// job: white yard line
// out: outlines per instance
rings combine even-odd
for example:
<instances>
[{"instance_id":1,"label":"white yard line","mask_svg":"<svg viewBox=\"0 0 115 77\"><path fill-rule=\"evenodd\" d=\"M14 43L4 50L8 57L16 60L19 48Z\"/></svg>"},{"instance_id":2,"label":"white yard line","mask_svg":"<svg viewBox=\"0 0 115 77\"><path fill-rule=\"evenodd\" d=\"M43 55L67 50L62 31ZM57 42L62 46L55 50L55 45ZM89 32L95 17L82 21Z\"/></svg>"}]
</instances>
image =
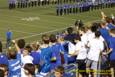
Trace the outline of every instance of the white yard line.
<instances>
[{"instance_id":1,"label":"white yard line","mask_svg":"<svg viewBox=\"0 0 115 77\"><path fill-rule=\"evenodd\" d=\"M50 33L58 31L63 30L69 27L65 27L63 28L57 29L49 31L48 31L41 33L36 34L28 36L17 38L15 39L17 40L22 38L25 39L37 36L42 35L48 33Z\"/></svg>"}]
</instances>

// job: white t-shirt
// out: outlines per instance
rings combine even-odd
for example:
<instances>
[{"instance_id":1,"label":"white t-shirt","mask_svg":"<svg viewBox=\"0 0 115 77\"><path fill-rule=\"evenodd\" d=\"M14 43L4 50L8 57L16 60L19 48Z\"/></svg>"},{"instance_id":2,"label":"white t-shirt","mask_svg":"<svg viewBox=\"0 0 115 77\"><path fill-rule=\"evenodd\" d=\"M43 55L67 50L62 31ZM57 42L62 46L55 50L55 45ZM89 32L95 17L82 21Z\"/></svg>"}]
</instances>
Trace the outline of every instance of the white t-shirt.
<instances>
[{"instance_id":1,"label":"white t-shirt","mask_svg":"<svg viewBox=\"0 0 115 77\"><path fill-rule=\"evenodd\" d=\"M69 54L74 54L75 52L75 48L76 48L74 44L70 42L69 41L68 46Z\"/></svg>"},{"instance_id":2,"label":"white t-shirt","mask_svg":"<svg viewBox=\"0 0 115 77\"><path fill-rule=\"evenodd\" d=\"M90 41L89 41L88 45L90 48L88 53L87 58L94 61L98 61L99 59L100 52L104 49L104 44L102 40L101 41L99 37L99 39L95 38L93 39Z\"/></svg>"},{"instance_id":3,"label":"white t-shirt","mask_svg":"<svg viewBox=\"0 0 115 77\"><path fill-rule=\"evenodd\" d=\"M86 33L81 36L81 40L86 46L88 42L88 38Z\"/></svg>"},{"instance_id":4,"label":"white t-shirt","mask_svg":"<svg viewBox=\"0 0 115 77\"><path fill-rule=\"evenodd\" d=\"M33 65L33 57L32 57L29 55L25 56L21 55L21 61L24 66L26 63L32 63Z\"/></svg>"},{"instance_id":5,"label":"white t-shirt","mask_svg":"<svg viewBox=\"0 0 115 77\"><path fill-rule=\"evenodd\" d=\"M86 59L87 55L87 49L85 48L85 44L84 43L80 41L80 42L77 43L75 47L77 48L75 48L76 52L78 51L77 59L81 60Z\"/></svg>"},{"instance_id":6,"label":"white t-shirt","mask_svg":"<svg viewBox=\"0 0 115 77\"><path fill-rule=\"evenodd\" d=\"M91 32L88 32L87 35L87 41L89 42L93 39L95 38L95 33ZM99 39L104 42L104 38L101 36L100 35Z\"/></svg>"}]
</instances>

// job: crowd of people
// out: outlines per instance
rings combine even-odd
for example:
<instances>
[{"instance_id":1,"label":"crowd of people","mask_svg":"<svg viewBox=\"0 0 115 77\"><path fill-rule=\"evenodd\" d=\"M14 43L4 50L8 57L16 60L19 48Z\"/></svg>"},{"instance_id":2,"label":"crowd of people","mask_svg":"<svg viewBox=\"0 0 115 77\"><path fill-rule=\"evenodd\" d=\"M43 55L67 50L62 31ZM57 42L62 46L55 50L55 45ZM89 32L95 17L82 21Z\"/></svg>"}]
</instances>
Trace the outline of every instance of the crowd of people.
<instances>
[{"instance_id":1,"label":"crowd of people","mask_svg":"<svg viewBox=\"0 0 115 77\"><path fill-rule=\"evenodd\" d=\"M27 8L31 7L42 6L52 4L60 4L69 3L81 1L82 0L8 0L9 2L9 9L22 8Z\"/></svg>"},{"instance_id":2,"label":"crowd of people","mask_svg":"<svg viewBox=\"0 0 115 77\"><path fill-rule=\"evenodd\" d=\"M72 4L61 4L57 5L56 10L56 12L58 16L72 14L77 14L78 13L90 11L98 9L108 8L115 7L115 0L104 0L106 1L97 0L99 1L95 0L95 2L89 1L84 1L86 0Z\"/></svg>"},{"instance_id":3,"label":"crowd of people","mask_svg":"<svg viewBox=\"0 0 115 77\"><path fill-rule=\"evenodd\" d=\"M76 22L74 27L70 27L66 30L63 32L57 35L53 34L49 35L46 34L41 37L42 42L35 42L31 44L26 44L25 40L23 39L15 40L11 40L6 50L6 53L3 52L2 47L2 40L0 43L0 77L87 77L91 76L95 77L99 74L103 77L115 77L115 19L113 16L112 18L108 17L102 12L101 11L102 17L102 18L101 22L91 24L93 25L89 27L83 26L86 25L79 21ZM71 74L72 72L72 68L69 72L65 72L71 68L68 68L69 65L73 64L75 70L73 72L76 74ZM100 69L98 69L98 68L100 62ZM9 43L9 38L8 41Z\"/></svg>"}]
</instances>

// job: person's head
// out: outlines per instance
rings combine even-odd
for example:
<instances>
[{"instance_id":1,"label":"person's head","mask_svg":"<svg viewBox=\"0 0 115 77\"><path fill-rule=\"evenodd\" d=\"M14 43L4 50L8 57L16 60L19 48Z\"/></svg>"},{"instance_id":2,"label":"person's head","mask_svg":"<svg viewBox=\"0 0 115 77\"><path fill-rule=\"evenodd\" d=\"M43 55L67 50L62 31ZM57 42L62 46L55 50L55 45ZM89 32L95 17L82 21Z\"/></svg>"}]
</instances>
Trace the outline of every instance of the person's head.
<instances>
[{"instance_id":1,"label":"person's head","mask_svg":"<svg viewBox=\"0 0 115 77\"><path fill-rule=\"evenodd\" d=\"M50 42L52 43L56 43L57 42L56 35L52 34L50 36Z\"/></svg>"},{"instance_id":2,"label":"person's head","mask_svg":"<svg viewBox=\"0 0 115 77\"><path fill-rule=\"evenodd\" d=\"M96 31L95 33L95 37L98 38L102 35L101 34L100 31Z\"/></svg>"},{"instance_id":3,"label":"person's head","mask_svg":"<svg viewBox=\"0 0 115 77\"><path fill-rule=\"evenodd\" d=\"M25 47L25 40L23 39L19 39L17 43L17 44L21 50L22 49Z\"/></svg>"},{"instance_id":4,"label":"person's head","mask_svg":"<svg viewBox=\"0 0 115 77\"><path fill-rule=\"evenodd\" d=\"M2 53L2 42L0 40L0 53Z\"/></svg>"},{"instance_id":5,"label":"person's head","mask_svg":"<svg viewBox=\"0 0 115 77\"><path fill-rule=\"evenodd\" d=\"M55 70L54 75L55 73L55 77L63 77L64 71L64 67L62 66L58 66Z\"/></svg>"},{"instance_id":6,"label":"person's head","mask_svg":"<svg viewBox=\"0 0 115 77\"><path fill-rule=\"evenodd\" d=\"M24 65L24 71L25 75L30 76L34 76L35 74L35 66L33 64L29 63L28 63Z\"/></svg>"},{"instance_id":7,"label":"person's head","mask_svg":"<svg viewBox=\"0 0 115 77\"><path fill-rule=\"evenodd\" d=\"M8 73L8 66L4 64L0 64L0 69L3 70L4 74L4 77L7 77ZM1 77L1 76L0 75L0 77Z\"/></svg>"},{"instance_id":8,"label":"person's head","mask_svg":"<svg viewBox=\"0 0 115 77\"><path fill-rule=\"evenodd\" d=\"M46 35L42 35L42 40L44 43L45 44L49 44L49 36L45 34Z\"/></svg>"},{"instance_id":9,"label":"person's head","mask_svg":"<svg viewBox=\"0 0 115 77\"><path fill-rule=\"evenodd\" d=\"M106 17L105 20L107 23L112 23L112 18L108 17Z\"/></svg>"},{"instance_id":10,"label":"person's head","mask_svg":"<svg viewBox=\"0 0 115 77\"><path fill-rule=\"evenodd\" d=\"M32 50L32 48L29 44L25 46L25 49L29 51L30 54Z\"/></svg>"},{"instance_id":11,"label":"person's head","mask_svg":"<svg viewBox=\"0 0 115 77\"><path fill-rule=\"evenodd\" d=\"M4 71L0 69L0 77L4 77Z\"/></svg>"},{"instance_id":12,"label":"person's head","mask_svg":"<svg viewBox=\"0 0 115 77\"><path fill-rule=\"evenodd\" d=\"M91 27L91 31L94 32L98 31L98 30L100 26L100 24L98 23L93 23Z\"/></svg>"},{"instance_id":13,"label":"person's head","mask_svg":"<svg viewBox=\"0 0 115 77\"><path fill-rule=\"evenodd\" d=\"M111 28L109 32L112 37L115 37L115 28L112 29Z\"/></svg>"},{"instance_id":14,"label":"person's head","mask_svg":"<svg viewBox=\"0 0 115 77\"><path fill-rule=\"evenodd\" d=\"M76 43L79 41L81 41L81 36L79 34L77 37L76 35L75 42Z\"/></svg>"},{"instance_id":15,"label":"person's head","mask_svg":"<svg viewBox=\"0 0 115 77\"><path fill-rule=\"evenodd\" d=\"M85 27L81 27L79 30L79 34L81 35L85 33L86 33L86 28Z\"/></svg>"},{"instance_id":16,"label":"person's head","mask_svg":"<svg viewBox=\"0 0 115 77\"><path fill-rule=\"evenodd\" d=\"M23 56L25 56L29 55L29 51L25 48L23 51Z\"/></svg>"},{"instance_id":17,"label":"person's head","mask_svg":"<svg viewBox=\"0 0 115 77\"><path fill-rule=\"evenodd\" d=\"M74 28L71 27L67 28L67 30L68 34L72 34L73 33L73 29Z\"/></svg>"},{"instance_id":18,"label":"person's head","mask_svg":"<svg viewBox=\"0 0 115 77\"><path fill-rule=\"evenodd\" d=\"M36 51L40 48L40 45L36 43L33 43L32 45L32 49Z\"/></svg>"},{"instance_id":19,"label":"person's head","mask_svg":"<svg viewBox=\"0 0 115 77\"><path fill-rule=\"evenodd\" d=\"M13 47L9 47L8 50L8 58L9 60L13 59L17 59L16 58L17 53Z\"/></svg>"}]
</instances>

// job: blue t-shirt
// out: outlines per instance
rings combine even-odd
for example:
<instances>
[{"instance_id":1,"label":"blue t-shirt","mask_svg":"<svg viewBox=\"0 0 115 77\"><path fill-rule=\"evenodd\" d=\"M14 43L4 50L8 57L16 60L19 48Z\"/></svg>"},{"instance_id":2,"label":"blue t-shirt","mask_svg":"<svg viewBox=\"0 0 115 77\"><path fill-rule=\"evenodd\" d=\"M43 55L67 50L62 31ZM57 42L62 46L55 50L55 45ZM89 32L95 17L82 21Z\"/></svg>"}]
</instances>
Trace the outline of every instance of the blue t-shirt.
<instances>
[{"instance_id":1,"label":"blue t-shirt","mask_svg":"<svg viewBox=\"0 0 115 77\"><path fill-rule=\"evenodd\" d=\"M0 64L3 64L8 65L8 57L4 54L1 53L0 56Z\"/></svg>"},{"instance_id":2,"label":"blue t-shirt","mask_svg":"<svg viewBox=\"0 0 115 77\"><path fill-rule=\"evenodd\" d=\"M41 51L36 52L38 51L32 51L30 55L33 57L33 64L37 64L36 65L40 63L40 53Z\"/></svg>"},{"instance_id":3,"label":"blue t-shirt","mask_svg":"<svg viewBox=\"0 0 115 77\"><path fill-rule=\"evenodd\" d=\"M15 76L20 77L21 73L21 54L17 54L17 58L12 60L9 60L9 66L8 64L9 72L8 77L12 77Z\"/></svg>"},{"instance_id":4,"label":"blue t-shirt","mask_svg":"<svg viewBox=\"0 0 115 77\"><path fill-rule=\"evenodd\" d=\"M49 47L45 48L42 48L41 50L40 59L43 63L41 66L41 72L46 73L50 71L51 61L51 48Z\"/></svg>"},{"instance_id":5,"label":"blue t-shirt","mask_svg":"<svg viewBox=\"0 0 115 77\"><path fill-rule=\"evenodd\" d=\"M51 63L53 64L50 66L52 66L51 69L55 69L57 66L61 65L61 57L60 52L62 52L63 51L60 44L57 43L51 46L52 58L56 58L56 61Z\"/></svg>"},{"instance_id":6,"label":"blue t-shirt","mask_svg":"<svg viewBox=\"0 0 115 77\"><path fill-rule=\"evenodd\" d=\"M110 23L106 26L110 29L114 29L115 27L115 26L112 26L114 25Z\"/></svg>"},{"instance_id":7,"label":"blue t-shirt","mask_svg":"<svg viewBox=\"0 0 115 77\"><path fill-rule=\"evenodd\" d=\"M107 29L106 28L102 28L99 30L102 36L108 44L110 37L110 35Z\"/></svg>"},{"instance_id":8,"label":"blue t-shirt","mask_svg":"<svg viewBox=\"0 0 115 77\"><path fill-rule=\"evenodd\" d=\"M111 37L110 39L109 48L112 48L112 52L110 54L110 60L115 60L115 37Z\"/></svg>"}]
</instances>

